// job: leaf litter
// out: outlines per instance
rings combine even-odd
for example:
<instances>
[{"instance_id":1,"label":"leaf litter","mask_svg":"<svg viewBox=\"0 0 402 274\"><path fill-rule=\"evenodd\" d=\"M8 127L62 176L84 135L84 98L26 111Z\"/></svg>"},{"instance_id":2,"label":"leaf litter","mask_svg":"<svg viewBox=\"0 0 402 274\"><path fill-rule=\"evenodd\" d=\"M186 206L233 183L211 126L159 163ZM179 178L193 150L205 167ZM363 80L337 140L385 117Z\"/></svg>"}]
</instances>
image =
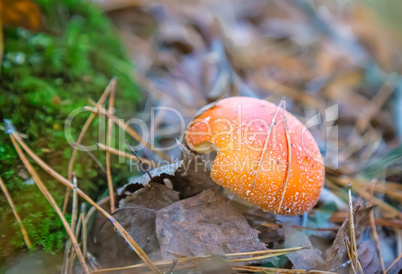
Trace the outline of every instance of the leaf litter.
<instances>
[{"instance_id":1,"label":"leaf litter","mask_svg":"<svg viewBox=\"0 0 402 274\"><path fill-rule=\"evenodd\" d=\"M136 78L145 95L146 102L143 113L138 114L149 125L147 114L152 106L171 107L182 111L185 122L191 121L198 109L224 96L243 95L264 98L277 103L283 95L288 105L297 116L310 117L318 113L325 114L325 107L339 103L338 120L325 122L339 128L339 139L333 140L325 127L310 128L321 147L329 155L328 160L326 188L320 201L310 214L300 217L283 217L261 212L231 195L222 195L222 189L210 179L208 167L200 170L194 168L203 163L201 157L178 148L170 150L168 154L182 160L157 167L138 177L130 178L129 183L118 190L118 207L114 216L140 247L160 269L185 273L188 269L221 273L271 271L300 272L319 269L347 273L350 268L350 233L347 212L342 202L348 200L344 189L349 182L353 182L354 197L364 201L372 199L377 206L374 221L378 230L384 258L390 274L400 270L400 205L401 197L400 148L397 141L402 135L394 120L399 120L400 97L395 96L395 112L390 97L394 89L384 93L382 88L386 83L402 56L391 40L400 34L382 25L380 16L371 7L352 3L343 10L329 4L318 7L307 2L255 1L246 4L237 2L228 9L228 3L193 2L189 4L173 1L168 5L138 3L119 6L103 1L98 3L116 24L137 66ZM89 264L98 272L103 268L135 265L133 269L150 270L130 249L125 241L97 215L90 232L87 260L92 260ZM369 216L373 208L357 203L353 210L354 226L358 260L365 273L379 273L378 259L371 234L366 229L369 225ZM170 114L157 112L155 139L160 146L174 142L178 131L177 123ZM282 248L304 247L293 253L285 254L286 259L254 260L249 252L258 251L265 252ZM251 259L238 265L231 263L228 253L247 252L238 257ZM368 188L370 179L376 177L381 181L371 194ZM155 162L159 157L145 150L141 155ZM323 207L335 200L335 206L324 213ZM348 23L359 40L344 29ZM335 144L339 144L339 155L330 150ZM371 111L365 118L362 112L365 108ZM380 105L372 99L384 98ZM134 130L130 128L130 134L136 136ZM273 265L282 268L274 271Z\"/></svg>"}]
</instances>

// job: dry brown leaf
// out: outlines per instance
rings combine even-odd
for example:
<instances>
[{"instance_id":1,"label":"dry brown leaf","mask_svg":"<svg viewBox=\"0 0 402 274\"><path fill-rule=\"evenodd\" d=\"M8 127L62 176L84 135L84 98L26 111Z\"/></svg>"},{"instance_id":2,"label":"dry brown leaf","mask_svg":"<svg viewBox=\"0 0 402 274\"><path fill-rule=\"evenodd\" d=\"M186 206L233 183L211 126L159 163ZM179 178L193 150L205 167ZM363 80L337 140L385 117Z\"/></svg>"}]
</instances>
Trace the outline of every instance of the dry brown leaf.
<instances>
[{"instance_id":1,"label":"dry brown leaf","mask_svg":"<svg viewBox=\"0 0 402 274\"><path fill-rule=\"evenodd\" d=\"M286 248L305 246L310 246L313 248L302 250L297 252L286 254L286 255L292 263L295 269L303 269L307 270L314 269L323 263L323 261L319 251L312 247L312 245L308 236L302 232L295 229L287 225L283 225L285 241L283 246Z\"/></svg>"},{"instance_id":2,"label":"dry brown leaf","mask_svg":"<svg viewBox=\"0 0 402 274\"><path fill-rule=\"evenodd\" d=\"M358 255L360 263L364 272L365 273L376 274L380 274L382 271L377 252L376 252L375 248L373 248L375 245L373 241L369 240L361 243L358 248Z\"/></svg>"},{"instance_id":3,"label":"dry brown leaf","mask_svg":"<svg viewBox=\"0 0 402 274\"><path fill-rule=\"evenodd\" d=\"M335 240L331 248L328 252L328 255L324 264L324 268L329 269L335 268L344 263L348 260L348 257L345 245L345 240L349 238L349 221L350 220L346 219L339 230ZM364 207L360 205L356 205L353 210L354 220L355 229L356 241L359 245L359 240L361 235L366 227L369 221L369 215L373 207Z\"/></svg>"},{"instance_id":4,"label":"dry brown leaf","mask_svg":"<svg viewBox=\"0 0 402 274\"><path fill-rule=\"evenodd\" d=\"M260 250L268 250L265 246L258 238L258 231L250 227L244 217L232 207L228 199L221 195L210 190L206 190L193 197L179 201L157 212L156 225L156 232L160 244L162 259L169 259L174 258L174 254L179 254L185 256L200 256L214 254L222 255L226 253L259 251Z\"/></svg>"},{"instance_id":5,"label":"dry brown leaf","mask_svg":"<svg viewBox=\"0 0 402 274\"><path fill-rule=\"evenodd\" d=\"M150 183L150 184L136 191L125 199L120 201L120 208L115 212L115 217L152 260L160 260L159 246L155 232L155 211L168 205L178 200L178 193L163 185L156 183ZM89 242L89 250L100 266L105 267L118 267L138 263L140 260L138 256L134 255L125 241L120 235L115 232L112 226L104 222L104 219L98 215L93 226ZM96 237L96 242L91 241Z\"/></svg>"},{"instance_id":6,"label":"dry brown leaf","mask_svg":"<svg viewBox=\"0 0 402 274\"><path fill-rule=\"evenodd\" d=\"M132 237L147 254L159 253L159 245L156 237L155 228L156 211L165 207L179 200L179 197L177 192L161 184L155 183L151 183L140 189L125 199L120 201L118 211L116 214L116 218ZM156 259L159 256L155 255Z\"/></svg>"},{"instance_id":7,"label":"dry brown leaf","mask_svg":"<svg viewBox=\"0 0 402 274\"><path fill-rule=\"evenodd\" d=\"M209 168L205 164L201 157L196 155L190 152L185 158L181 166L176 170L174 179L173 180L173 189L179 192L181 198L185 198L193 196L203 191L203 190L210 189L215 191L219 191L223 188L211 180Z\"/></svg>"}]
</instances>

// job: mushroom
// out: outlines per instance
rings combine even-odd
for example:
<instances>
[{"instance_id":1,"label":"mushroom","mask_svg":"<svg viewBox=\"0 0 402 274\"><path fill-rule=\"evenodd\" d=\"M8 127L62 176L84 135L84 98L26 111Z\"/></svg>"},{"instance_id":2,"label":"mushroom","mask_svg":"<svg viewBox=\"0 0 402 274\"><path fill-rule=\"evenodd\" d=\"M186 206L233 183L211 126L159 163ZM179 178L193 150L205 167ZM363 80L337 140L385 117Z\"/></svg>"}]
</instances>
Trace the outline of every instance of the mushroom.
<instances>
[{"instance_id":1,"label":"mushroom","mask_svg":"<svg viewBox=\"0 0 402 274\"><path fill-rule=\"evenodd\" d=\"M211 177L214 182L228 189L239 196L269 212L286 215L300 215L310 210L317 202L324 184L324 167L323 160L317 144L308 129L296 118L282 107L263 100L246 97L231 97L219 101L208 108L195 118L189 126L185 136L185 141L191 150L201 153L206 153L214 150L218 152L211 169Z\"/></svg>"}]
</instances>

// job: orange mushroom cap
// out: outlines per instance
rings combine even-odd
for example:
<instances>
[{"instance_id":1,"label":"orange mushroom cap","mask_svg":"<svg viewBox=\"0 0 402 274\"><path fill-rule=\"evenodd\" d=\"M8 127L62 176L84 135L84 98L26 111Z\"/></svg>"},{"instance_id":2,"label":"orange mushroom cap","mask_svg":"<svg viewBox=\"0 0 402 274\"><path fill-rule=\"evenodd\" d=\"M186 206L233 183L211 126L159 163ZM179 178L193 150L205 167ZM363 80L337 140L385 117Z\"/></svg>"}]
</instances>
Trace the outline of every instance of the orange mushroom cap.
<instances>
[{"instance_id":1,"label":"orange mushroom cap","mask_svg":"<svg viewBox=\"0 0 402 274\"><path fill-rule=\"evenodd\" d=\"M219 101L194 119L186 132L185 139L188 146L196 152L204 153L216 150L218 154L212 166L211 177L214 181L241 197L267 211L278 214L291 215L300 215L310 210L318 201L325 178L323 160L317 144L308 129L293 115L269 102L258 99L246 97L231 97Z\"/></svg>"}]
</instances>

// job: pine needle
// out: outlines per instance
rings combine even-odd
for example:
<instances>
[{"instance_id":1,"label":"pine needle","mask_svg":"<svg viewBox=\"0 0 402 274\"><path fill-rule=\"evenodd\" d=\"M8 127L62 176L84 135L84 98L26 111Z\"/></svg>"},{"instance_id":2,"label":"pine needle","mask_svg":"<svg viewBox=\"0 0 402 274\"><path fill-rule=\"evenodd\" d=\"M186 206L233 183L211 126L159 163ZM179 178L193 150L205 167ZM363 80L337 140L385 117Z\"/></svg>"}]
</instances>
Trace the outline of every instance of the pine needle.
<instances>
[{"instance_id":1,"label":"pine needle","mask_svg":"<svg viewBox=\"0 0 402 274\"><path fill-rule=\"evenodd\" d=\"M155 162L151 160L146 159L141 157L137 157L135 156L122 151L111 147L105 146L104 144L98 143L97 144L100 149L105 150L115 155L124 157L128 159L133 160L138 163L140 163L139 159L143 163L149 165L153 167L158 167L158 164Z\"/></svg>"},{"instance_id":2,"label":"pine needle","mask_svg":"<svg viewBox=\"0 0 402 274\"><path fill-rule=\"evenodd\" d=\"M14 215L19 226L24 239L24 241L28 248L31 249L32 247L32 245L30 241L26 230L16 209L13 201L6 187L4 182L0 176L0 186L9 204Z\"/></svg>"},{"instance_id":3,"label":"pine needle","mask_svg":"<svg viewBox=\"0 0 402 274\"><path fill-rule=\"evenodd\" d=\"M77 188L77 194L80 196L99 211L107 218L108 218L135 252L145 262L148 267L156 273L160 273L160 272L146 254L121 225L107 212L99 206L88 196L84 193L81 189ZM31 158L53 177L63 184L71 189L74 188L73 184L54 170L35 154L18 136L19 135L10 134L14 137Z\"/></svg>"},{"instance_id":4,"label":"pine needle","mask_svg":"<svg viewBox=\"0 0 402 274\"><path fill-rule=\"evenodd\" d=\"M372 232L373 239L375 244L378 257L380 262L382 273L385 274L385 267L383 259L381 253L378 236L374 215L374 210L371 210L370 213L369 217L370 219L370 224ZM377 182L377 181L375 178L371 186L372 193L371 191L371 198L369 201L370 206L374 205L373 204L374 190L375 185Z\"/></svg>"},{"instance_id":5,"label":"pine needle","mask_svg":"<svg viewBox=\"0 0 402 274\"><path fill-rule=\"evenodd\" d=\"M78 206L77 187L77 180L76 175L73 171L72 175L73 177L72 181L74 186L73 191L73 200L71 218L71 224L70 226L72 231L76 231L76 226L78 210ZM67 241L66 255L65 253L66 260L64 273L72 273L73 263L74 265L73 257L73 253L71 241Z\"/></svg>"},{"instance_id":6,"label":"pine needle","mask_svg":"<svg viewBox=\"0 0 402 274\"><path fill-rule=\"evenodd\" d=\"M283 255L293 252L299 251L311 247L295 247L291 248L272 250L258 251L252 252L230 253L224 255L223 257L244 256L267 254L263 256L256 256L247 258L226 260L229 264L238 262L259 260ZM163 268L169 268L174 263L178 266L191 262L194 262L198 260L209 258L212 256L210 255L203 255L205 256L193 257L185 257L175 258L176 261L170 260L163 260L155 262L155 266L156 265ZM145 267L145 265L141 263L142 264L138 264L121 267L114 268L100 269L93 271L93 273L101 273L117 271L128 270L137 270ZM278 269L275 268L266 268L274 272ZM295 272L298 273L309 273L308 271L300 270L304 272L299 272ZM238 266L231 266L234 270ZM318 273L332 273L323 271ZM294 272L287 272L290 273L296 273ZM256 272L255 270L250 272Z\"/></svg>"},{"instance_id":7,"label":"pine needle","mask_svg":"<svg viewBox=\"0 0 402 274\"><path fill-rule=\"evenodd\" d=\"M171 163L171 159L164 153L160 151L153 149L151 145L138 134L134 129L127 125L120 119L116 117L116 116L105 110L106 109L101 106L95 107L90 107L86 106L85 109L97 114L100 114L105 115L110 119L114 121L117 125L129 134L138 142L145 145L149 150L153 152L161 158Z\"/></svg>"},{"instance_id":8,"label":"pine needle","mask_svg":"<svg viewBox=\"0 0 402 274\"><path fill-rule=\"evenodd\" d=\"M19 137L13 133L10 136L12 142L20 158L40 190L55 210L62 222L64 227L67 232L69 236L82 268L83 273L90 273L80 249L79 245L75 237L74 233L71 229L67 221L61 211L56 202L39 177L31 165L21 149L18 143L21 140L18 140Z\"/></svg>"},{"instance_id":9,"label":"pine needle","mask_svg":"<svg viewBox=\"0 0 402 274\"><path fill-rule=\"evenodd\" d=\"M81 144L85 134L96 115L95 113L91 113L87 120L86 121L80 133L76 142L77 144ZM109 83L105 90L96 104L96 106L102 105L115 85L116 83L116 79L112 79ZM72 173L74 169L74 164L76 156L78 149L78 147L74 147L72 153L69 163L68 168L68 179L71 183L72 177ZM67 207L70 193L70 189L66 187L66 190L63 207L63 215L66 211Z\"/></svg>"},{"instance_id":10,"label":"pine needle","mask_svg":"<svg viewBox=\"0 0 402 274\"><path fill-rule=\"evenodd\" d=\"M115 209L115 199L113 183L111 172L111 170L110 153L106 150L106 171L108 188L109 192L110 202L110 207L111 213L114 213ZM107 141L107 146L110 147L111 143L113 124L113 120L109 118L108 119ZM116 87L114 86L113 85L109 99L109 112L112 113L114 108L115 95L116 91Z\"/></svg>"}]
</instances>

